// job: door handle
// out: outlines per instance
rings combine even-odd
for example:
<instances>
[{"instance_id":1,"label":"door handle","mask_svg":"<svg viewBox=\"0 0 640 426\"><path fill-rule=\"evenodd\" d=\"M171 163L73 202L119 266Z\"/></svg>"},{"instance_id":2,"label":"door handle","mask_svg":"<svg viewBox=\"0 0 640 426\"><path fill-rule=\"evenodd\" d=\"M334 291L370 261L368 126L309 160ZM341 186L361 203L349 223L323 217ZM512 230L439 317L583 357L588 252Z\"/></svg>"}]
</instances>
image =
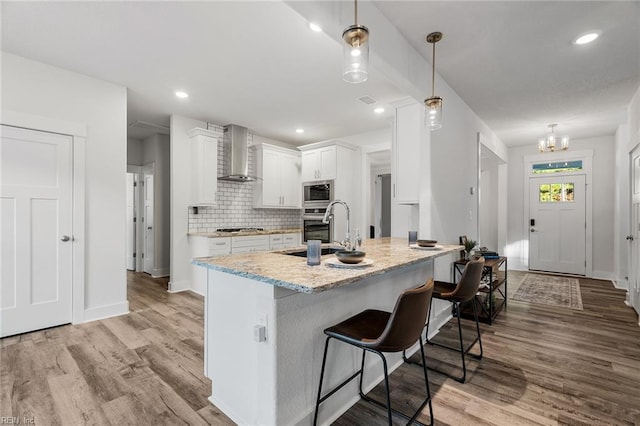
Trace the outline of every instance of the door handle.
<instances>
[{"instance_id":1,"label":"door handle","mask_svg":"<svg viewBox=\"0 0 640 426\"><path fill-rule=\"evenodd\" d=\"M65 235L64 234L61 238L61 241L66 242L70 241L72 239L69 236Z\"/></svg>"},{"instance_id":2,"label":"door handle","mask_svg":"<svg viewBox=\"0 0 640 426\"><path fill-rule=\"evenodd\" d=\"M146 230L152 230L152 227L150 226L146 228L148 229Z\"/></svg>"},{"instance_id":3,"label":"door handle","mask_svg":"<svg viewBox=\"0 0 640 426\"><path fill-rule=\"evenodd\" d=\"M633 241L634 239L633 235L628 235L626 238L626 240Z\"/></svg>"},{"instance_id":4,"label":"door handle","mask_svg":"<svg viewBox=\"0 0 640 426\"><path fill-rule=\"evenodd\" d=\"M530 228L530 232L536 232L535 228Z\"/></svg>"}]
</instances>

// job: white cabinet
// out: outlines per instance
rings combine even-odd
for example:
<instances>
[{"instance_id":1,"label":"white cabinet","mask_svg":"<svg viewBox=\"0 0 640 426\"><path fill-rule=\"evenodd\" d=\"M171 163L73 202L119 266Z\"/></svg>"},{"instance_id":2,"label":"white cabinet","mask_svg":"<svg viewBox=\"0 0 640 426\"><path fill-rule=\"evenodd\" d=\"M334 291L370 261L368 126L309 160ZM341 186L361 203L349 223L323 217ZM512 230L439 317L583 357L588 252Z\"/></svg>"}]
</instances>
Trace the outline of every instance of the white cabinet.
<instances>
[{"instance_id":1,"label":"white cabinet","mask_svg":"<svg viewBox=\"0 0 640 426\"><path fill-rule=\"evenodd\" d=\"M283 248L287 248L294 247L301 245L301 233L290 233L286 234L283 234L284 246Z\"/></svg>"},{"instance_id":2,"label":"white cabinet","mask_svg":"<svg viewBox=\"0 0 640 426\"><path fill-rule=\"evenodd\" d=\"M191 142L191 184L190 205L206 205L215 204L217 185L217 163L218 141L218 135L211 131L201 128L194 128L188 132Z\"/></svg>"},{"instance_id":3,"label":"white cabinet","mask_svg":"<svg viewBox=\"0 0 640 426\"><path fill-rule=\"evenodd\" d=\"M215 257L229 255L231 252L231 237L211 238L203 236L190 236L189 241L191 252L191 258L204 257ZM207 270L201 266L191 265L191 274L192 288L196 293L204 295L206 290Z\"/></svg>"},{"instance_id":4,"label":"white cabinet","mask_svg":"<svg viewBox=\"0 0 640 426\"><path fill-rule=\"evenodd\" d=\"M251 252L264 251L269 250L269 235L257 235L253 236L247 236L235 237L235 236L231 238L231 254Z\"/></svg>"},{"instance_id":5,"label":"white cabinet","mask_svg":"<svg viewBox=\"0 0 640 426\"><path fill-rule=\"evenodd\" d=\"M253 193L253 208L301 208L300 154L296 151L267 144L255 145L255 174L260 179L254 184Z\"/></svg>"},{"instance_id":6,"label":"white cabinet","mask_svg":"<svg viewBox=\"0 0 640 426\"><path fill-rule=\"evenodd\" d=\"M288 233L286 234L270 234L270 250L276 250L294 247L301 245L301 233Z\"/></svg>"},{"instance_id":7,"label":"white cabinet","mask_svg":"<svg viewBox=\"0 0 640 426\"><path fill-rule=\"evenodd\" d=\"M336 149L336 145L331 146L327 146L302 152L302 181L305 182L317 180L330 180L336 178L336 166L337 162Z\"/></svg>"},{"instance_id":8,"label":"white cabinet","mask_svg":"<svg viewBox=\"0 0 640 426\"><path fill-rule=\"evenodd\" d=\"M408 105L398 106L395 112L395 121L393 130L392 151L392 195L394 203L403 204L419 204L419 173L422 167L429 167L420 163L420 149L425 132L424 119L424 108L421 104L413 103Z\"/></svg>"}]
</instances>

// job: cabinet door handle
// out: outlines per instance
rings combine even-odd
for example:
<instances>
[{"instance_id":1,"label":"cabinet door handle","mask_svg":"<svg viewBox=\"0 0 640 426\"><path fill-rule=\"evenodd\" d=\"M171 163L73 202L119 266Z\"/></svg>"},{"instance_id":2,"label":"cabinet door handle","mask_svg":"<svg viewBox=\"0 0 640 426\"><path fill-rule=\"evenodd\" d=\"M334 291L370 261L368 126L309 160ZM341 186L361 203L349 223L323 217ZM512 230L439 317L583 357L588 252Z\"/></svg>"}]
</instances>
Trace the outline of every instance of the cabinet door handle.
<instances>
[{"instance_id":1,"label":"cabinet door handle","mask_svg":"<svg viewBox=\"0 0 640 426\"><path fill-rule=\"evenodd\" d=\"M396 185L394 182L393 187L393 196L395 199L396 195Z\"/></svg>"},{"instance_id":2,"label":"cabinet door handle","mask_svg":"<svg viewBox=\"0 0 640 426\"><path fill-rule=\"evenodd\" d=\"M215 243L216 246L222 246L227 244L225 242L221 242L219 243Z\"/></svg>"}]
</instances>

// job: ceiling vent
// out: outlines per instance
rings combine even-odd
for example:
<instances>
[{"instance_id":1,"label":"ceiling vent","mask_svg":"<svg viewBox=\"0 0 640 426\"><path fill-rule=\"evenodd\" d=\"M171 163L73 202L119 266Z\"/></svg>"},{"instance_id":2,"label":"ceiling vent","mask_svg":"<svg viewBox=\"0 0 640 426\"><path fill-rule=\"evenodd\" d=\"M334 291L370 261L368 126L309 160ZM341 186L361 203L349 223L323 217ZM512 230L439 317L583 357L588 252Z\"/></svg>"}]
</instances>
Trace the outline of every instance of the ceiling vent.
<instances>
[{"instance_id":1,"label":"ceiling vent","mask_svg":"<svg viewBox=\"0 0 640 426\"><path fill-rule=\"evenodd\" d=\"M359 98L359 100L365 104L369 105L377 102L375 99L369 96L364 96Z\"/></svg>"}]
</instances>

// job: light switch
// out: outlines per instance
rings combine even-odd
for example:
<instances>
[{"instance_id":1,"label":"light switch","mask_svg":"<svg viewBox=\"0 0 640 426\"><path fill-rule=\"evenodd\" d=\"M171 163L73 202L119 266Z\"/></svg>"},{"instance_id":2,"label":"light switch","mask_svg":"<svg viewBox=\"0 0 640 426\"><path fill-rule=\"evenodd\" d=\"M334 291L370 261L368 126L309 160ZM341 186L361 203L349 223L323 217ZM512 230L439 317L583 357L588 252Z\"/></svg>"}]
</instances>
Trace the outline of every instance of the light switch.
<instances>
[{"instance_id":1,"label":"light switch","mask_svg":"<svg viewBox=\"0 0 640 426\"><path fill-rule=\"evenodd\" d=\"M254 340L257 342L265 342L266 340L266 327L263 325L255 325L254 328Z\"/></svg>"}]
</instances>

